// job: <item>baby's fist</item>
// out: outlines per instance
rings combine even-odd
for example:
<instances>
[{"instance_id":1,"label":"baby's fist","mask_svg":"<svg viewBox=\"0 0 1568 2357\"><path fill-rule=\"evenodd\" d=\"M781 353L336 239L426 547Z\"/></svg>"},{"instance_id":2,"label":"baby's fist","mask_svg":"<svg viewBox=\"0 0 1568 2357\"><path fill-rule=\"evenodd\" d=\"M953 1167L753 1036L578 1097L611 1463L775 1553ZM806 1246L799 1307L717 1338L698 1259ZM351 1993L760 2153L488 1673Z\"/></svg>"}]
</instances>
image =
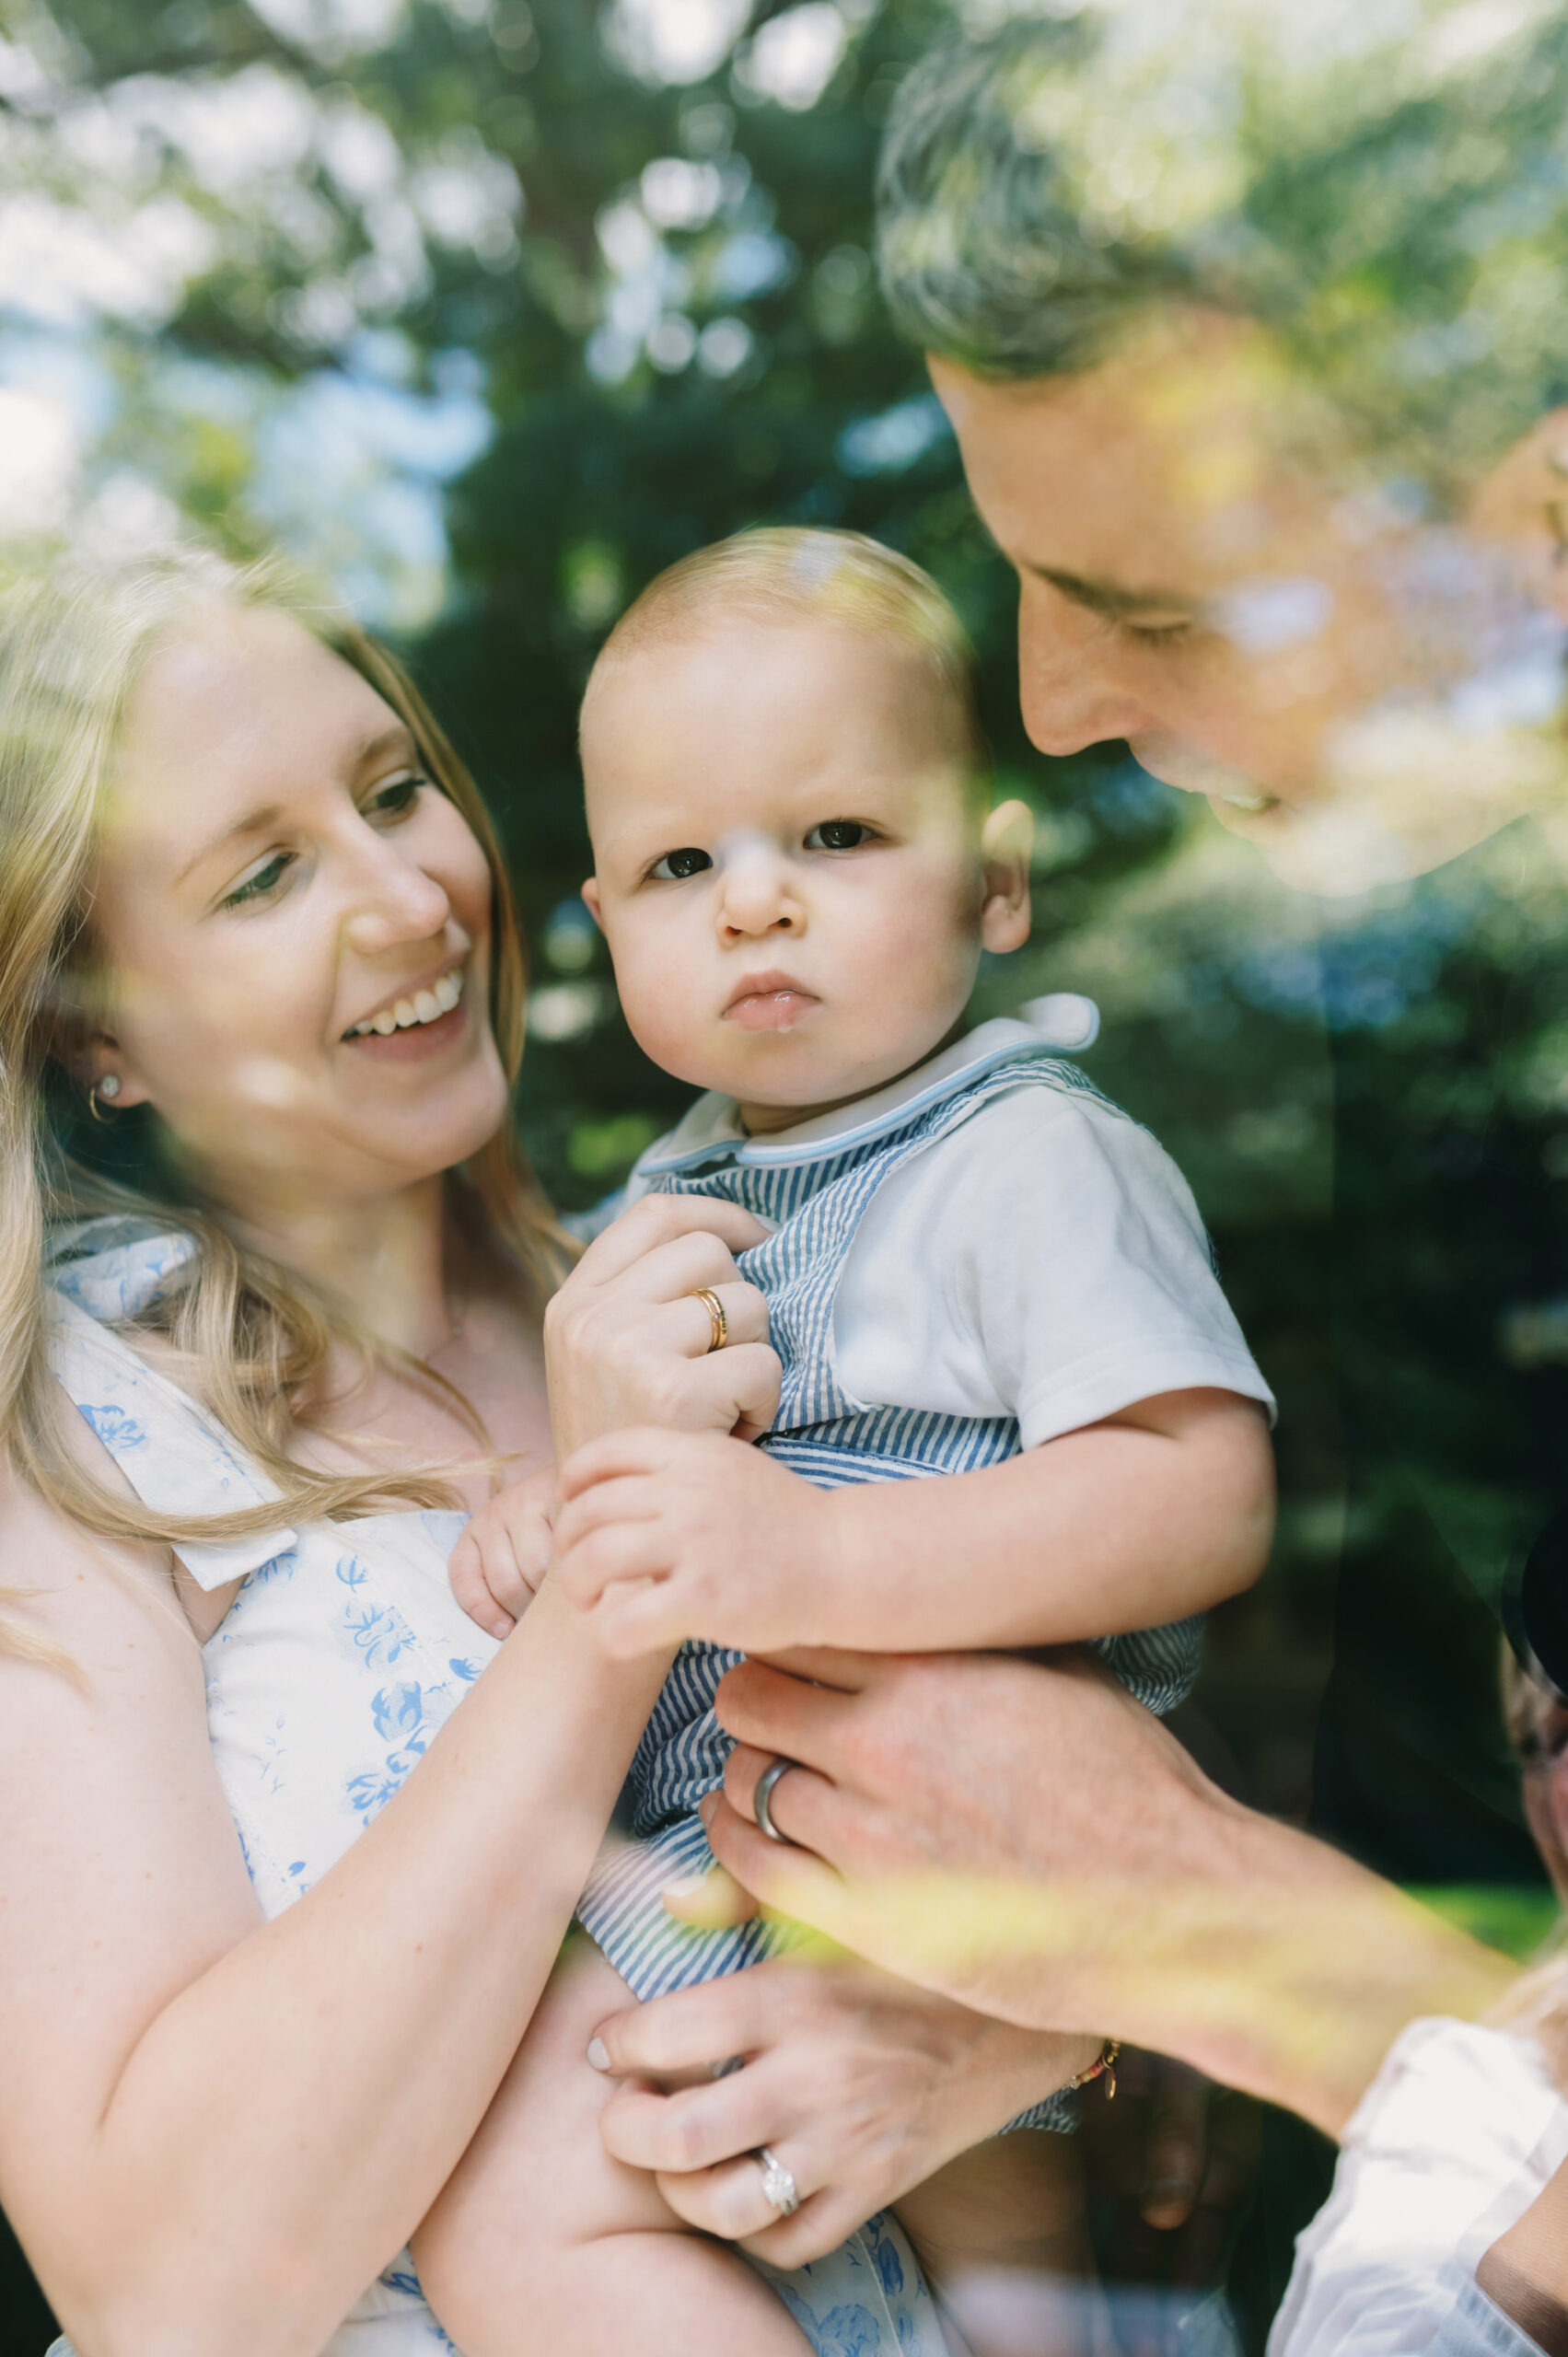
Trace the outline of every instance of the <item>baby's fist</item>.
<instances>
[{"instance_id":1,"label":"baby's fist","mask_svg":"<svg viewBox=\"0 0 1568 2357\"><path fill-rule=\"evenodd\" d=\"M504 1640L525 1612L550 1570L553 1550L552 1525L561 1501L556 1475L552 1467L507 1486L471 1517L449 1558L448 1573L453 1593L470 1619L494 1637Z\"/></svg>"}]
</instances>

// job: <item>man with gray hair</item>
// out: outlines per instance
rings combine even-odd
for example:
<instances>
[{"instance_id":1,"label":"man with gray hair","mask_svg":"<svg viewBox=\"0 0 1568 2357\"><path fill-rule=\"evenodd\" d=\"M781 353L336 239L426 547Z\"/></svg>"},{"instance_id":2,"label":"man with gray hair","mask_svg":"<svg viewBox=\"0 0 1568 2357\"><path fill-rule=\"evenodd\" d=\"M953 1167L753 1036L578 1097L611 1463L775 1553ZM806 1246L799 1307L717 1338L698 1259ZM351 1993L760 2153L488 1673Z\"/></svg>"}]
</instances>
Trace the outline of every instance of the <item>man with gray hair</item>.
<instances>
[{"instance_id":1,"label":"man with gray hair","mask_svg":"<svg viewBox=\"0 0 1568 2357\"><path fill-rule=\"evenodd\" d=\"M1019 575L1020 702L1034 744L1054 755L1119 737L1153 776L1194 794L1297 888L1353 895L1451 864L1514 821L1527 822L1538 878L1568 849L1562 715L1568 546L1568 340L1559 331L1556 259L1568 237L1568 189L1557 162L1568 113L1568 57L1554 12L1478 13L1429 0L1398 15L1322 0L1307 19L1237 0L1200 10L1171 5L1026 17L922 62L903 82L887 133L878 188L883 283L899 328L925 350L981 516ZM1493 1695L1496 1613L1506 1564L1554 1489L1564 1388L1551 1354L1496 1365L1500 1231L1508 1233L1511 1296L1554 1300L1562 1283L1536 1149L1466 1203L1424 1164L1411 1179L1410 1121L1354 1039L1341 1036L1334 1335L1352 1467L1351 1525L1385 1527L1341 1584L1333 1673L1319 1733L1315 1820L1386 1874L1419 1883L1530 1877ZM1399 1230L1439 1219L1448 1319L1489 1363L1481 1399L1468 1364L1442 1403L1388 1378L1389 1339L1430 1335L1430 1279ZM1496 1091L1506 1057L1535 1052L1525 1031L1484 1042ZM1463 1361L1440 1332L1427 1358Z\"/></svg>"}]
</instances>

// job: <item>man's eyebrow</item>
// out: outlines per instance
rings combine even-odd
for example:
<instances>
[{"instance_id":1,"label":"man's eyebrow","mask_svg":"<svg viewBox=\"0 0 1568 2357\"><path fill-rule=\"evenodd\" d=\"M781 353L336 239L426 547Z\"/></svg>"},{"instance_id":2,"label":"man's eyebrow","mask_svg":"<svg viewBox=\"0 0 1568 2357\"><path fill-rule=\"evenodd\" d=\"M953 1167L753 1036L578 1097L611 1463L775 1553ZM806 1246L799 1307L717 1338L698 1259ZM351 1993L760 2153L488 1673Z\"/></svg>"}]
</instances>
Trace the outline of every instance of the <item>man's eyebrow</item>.
<instances>
[{"instance_id":1,"label":"man's eyebrow","mask_svg":"<svg viewBox=\"0 0 1568 2357\"><path fill-rule=\"evenodd\" d=\"M231 842L265 831L276 824L284 814L285 805L275 800L256 807L215 834L193 854L175 877L176 884L181 883L198 866ZM402 722L397 722L366 740L359 746L348 767L349 779L357 781L388 752L406 748L414 751L411 731Z\"/></svg>"},{"instance_id":2,"label":"man's eyebrow","mask_svg":"<svg viewBox=\"0 0 1568 2357\"><path fill-rule=\"evenodd\" d=\"M1083 576L1051 567L1026 563L1022 569L1037 579L1042 580L1074 603L1110 619L1122 619L1140 612L1189 613L1196 611L1198 601L1186 594L1156 586L1129 587L1105 580Z\"/></svg>"}]
</instances>

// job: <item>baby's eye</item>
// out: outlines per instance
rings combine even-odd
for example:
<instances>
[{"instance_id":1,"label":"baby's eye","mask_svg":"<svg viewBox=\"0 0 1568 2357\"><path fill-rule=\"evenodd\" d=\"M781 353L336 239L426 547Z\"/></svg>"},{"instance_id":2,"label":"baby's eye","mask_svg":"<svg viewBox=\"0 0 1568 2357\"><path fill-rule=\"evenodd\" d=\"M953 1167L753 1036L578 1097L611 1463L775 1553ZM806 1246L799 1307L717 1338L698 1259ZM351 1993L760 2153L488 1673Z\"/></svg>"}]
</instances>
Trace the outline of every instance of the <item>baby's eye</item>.
<instances>
[{"instance_id":1,"label":"baby's eye","mask_svg":"<svg viewBox=\"0 0 1568 2357\"><path fill-rule=\"evenodd\" d=\"M714 864L711 855L701 848L686 847L673 851L660 858L649 871L650 877L662 880L679 880L687 878L711 867Z\"/></svg>"},{"instance_id":2,"label":"baby's eye","mask_svg":"<svg viewBox=\"0 0 1568 2357\"><path fill-rule=\"evenodd\" d=\"M822 823L809 831L804 840L807 850L846 851L855 848L870 838L872 830L863 822L845 820L835 820Z\"/></svg>"}]
</instances>

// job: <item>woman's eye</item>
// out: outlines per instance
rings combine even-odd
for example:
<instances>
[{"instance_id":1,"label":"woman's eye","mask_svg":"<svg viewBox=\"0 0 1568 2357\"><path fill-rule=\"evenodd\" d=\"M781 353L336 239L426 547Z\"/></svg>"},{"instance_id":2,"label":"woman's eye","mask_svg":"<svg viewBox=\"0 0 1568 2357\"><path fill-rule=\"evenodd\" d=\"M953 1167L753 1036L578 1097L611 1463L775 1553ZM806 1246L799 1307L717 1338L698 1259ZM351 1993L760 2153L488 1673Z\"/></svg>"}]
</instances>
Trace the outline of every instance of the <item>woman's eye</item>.
<instances>
[{"instance_id":1,"label":"woman's eye","mask_svg":"<svg viewBox=\"0 0 1568 2357\"><path fill-rule=\"evenodd\" d=\"M402 815L411 808L420 791L429 782L423 774L413 773L393 780L377 789L369 798L365 807L367 815L372 813L394 817Z\"/></svg>"},{"instance_id":2,"label":"woman's eye","mask_svg":"<svg viewBox=\"0 0 1568 2357\"><path fill-rule=\"evenodd\" d=\"M688 847L673 851L660 858L649 871L650 877L660 880L682 880L713 866L712 856L701 848Z\"/></svg>"},{"instance_id":3,"label":"woman's eye","mask_svg":"<svg viewBox=\"0 0 1568 2357\"><path fill-rule=\"evenodd\" d=\"M265 896L274 889L292 863L293 855L279 853L273 855L224 899L220 905L225 908L232 908Z\"/></svg>"},{"instance_id":4,"label":"woman's eye","mask_svg":"<svg viewBox=\"0 0 1568 2357\"><path fill-rule=\"evenodd\" d=\"M870 839L872 830L861 821L837 820L822 823L810 830L805 839L805 849L833 852L853 850Z\"/></svg>"}]
</instances>

